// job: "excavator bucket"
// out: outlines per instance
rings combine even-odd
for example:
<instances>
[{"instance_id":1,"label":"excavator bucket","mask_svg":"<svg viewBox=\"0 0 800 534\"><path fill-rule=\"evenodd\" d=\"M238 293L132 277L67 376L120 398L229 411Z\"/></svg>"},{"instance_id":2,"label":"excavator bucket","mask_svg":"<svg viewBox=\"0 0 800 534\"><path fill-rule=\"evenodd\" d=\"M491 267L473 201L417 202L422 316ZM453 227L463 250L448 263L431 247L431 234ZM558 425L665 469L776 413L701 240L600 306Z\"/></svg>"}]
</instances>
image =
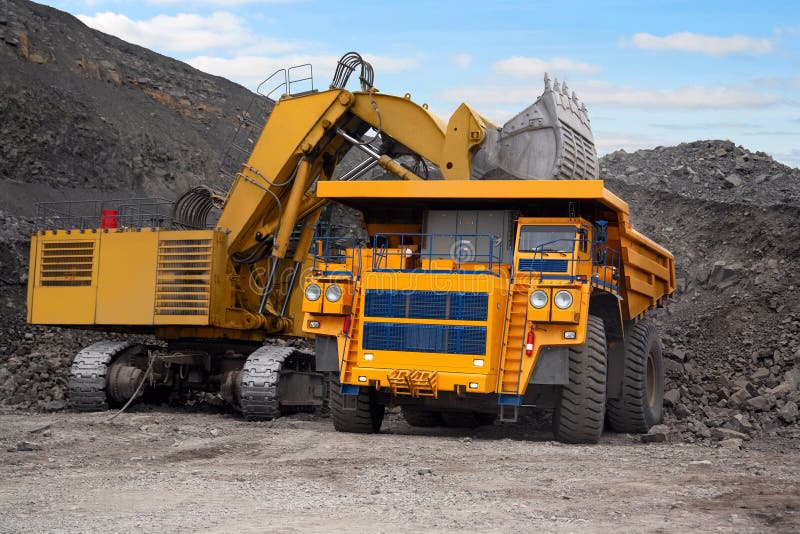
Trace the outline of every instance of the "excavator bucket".
<instances>
[{"instance_id":1,"label":"excavator bucket","mask_svg":"<svg viewBox=\"0 0 800 534\"><path fill-rule=\"evenodd\" d=\"M502 128L486 131L486 140L473 158L471 179L507 179L512 178L528 180L561 179L598 179L598 166L596 149L586 106L579 102L574 92L570 95L566 82L560 85L557 79L553 85L546 73L544 93L530 106L505 123Z\"/></svg>"}]
</instances>

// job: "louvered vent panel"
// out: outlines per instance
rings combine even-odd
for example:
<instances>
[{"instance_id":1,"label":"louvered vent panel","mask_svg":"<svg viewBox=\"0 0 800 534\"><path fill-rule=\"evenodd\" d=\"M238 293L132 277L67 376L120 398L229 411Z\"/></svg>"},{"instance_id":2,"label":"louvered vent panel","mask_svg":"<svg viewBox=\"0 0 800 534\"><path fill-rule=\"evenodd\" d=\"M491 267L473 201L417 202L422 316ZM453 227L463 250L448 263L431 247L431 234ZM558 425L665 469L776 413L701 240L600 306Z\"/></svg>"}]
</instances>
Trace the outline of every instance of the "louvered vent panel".
<instances>
[{"instance_id":1,"label":"louvered vent panel","mask_svg":"<svg viewBox=\"0 0 800 534\"><path fill-rule=\"evenodd\" d=\"M39 285L45 287L91 286L95 251L95 243L91 241L74 242L44 242L42 248L42 256L40 264Z\"/></svg>"},{"instance_id":2,"label":"louvered vent panel","mask_svg":"<svg viewBox=\"0 0 800 534\"><path fill-rule=\"evenodd\" d=\"M209 311L210 279L212 252L212 243L210 239L196 239L192 240L163 240L159 241L156 300L156 315L181 316L207 315Z\"/></svg>"}]
</instances>

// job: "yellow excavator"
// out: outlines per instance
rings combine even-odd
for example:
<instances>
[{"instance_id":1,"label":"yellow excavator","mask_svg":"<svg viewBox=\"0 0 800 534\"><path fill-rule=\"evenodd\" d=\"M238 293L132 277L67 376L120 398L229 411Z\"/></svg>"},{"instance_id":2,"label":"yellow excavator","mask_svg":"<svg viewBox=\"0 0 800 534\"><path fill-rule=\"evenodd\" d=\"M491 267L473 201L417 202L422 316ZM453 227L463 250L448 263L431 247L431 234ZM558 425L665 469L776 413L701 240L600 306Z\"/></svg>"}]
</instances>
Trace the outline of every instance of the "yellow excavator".
<instances>
[{"instance_id":1,"label":"yellow excavator","mask_svg":"<svg viewBox=\"0 0 800 534\"><path fill-rule=\"evenodd\" d=\"M660 418L662 367L656 335L644 363L644 385L627 383L628 332L651 331L635 322L674 291L674 261L669 253L631 228L626 204L602 187L587 110L565 85L546 77L544 94L500 128L463 103L446 122L406 95L385 95L374 88L372 66L352 51L340 59L329 90L293 93L288 79L246 161L240 165L227 194L198 186L173 203L144 199L90 204L87 212L73 205L43 205L30 253L27 320L31 323L150 335L160 341L152 345L127 341L100 341L78 352L70 372L69 401L77 410L103 410L148 395L195 390L219 393L248 419L269 419L286 412L319 409L327 395L326 376L335 375L330 400L337 430L376 431L386 404L399 403L410 422L440 421L442 417L479 416L520 406L530 380L544 373L548 382L567 392L573 352L588 342L587 329L599 336L608 355L601 396L620 405L617 427L642 429ZM322 210L331 199L360 210L371 244L344 246L333 237L315 236ZM366 157L345 173L335 173L345 155L354 148ZM316 337L314 354L294 346L297 337ZM626 395L635 388L646 399L630 403ZM385 172L375 180L364 180L379 165ZM345 89L354 72L361 90ZM538 371L547 360L553 371ZM462 399L480 399L475 407ZM593 319L602 312L605 323Z\"/></svg>"}]
</instances>

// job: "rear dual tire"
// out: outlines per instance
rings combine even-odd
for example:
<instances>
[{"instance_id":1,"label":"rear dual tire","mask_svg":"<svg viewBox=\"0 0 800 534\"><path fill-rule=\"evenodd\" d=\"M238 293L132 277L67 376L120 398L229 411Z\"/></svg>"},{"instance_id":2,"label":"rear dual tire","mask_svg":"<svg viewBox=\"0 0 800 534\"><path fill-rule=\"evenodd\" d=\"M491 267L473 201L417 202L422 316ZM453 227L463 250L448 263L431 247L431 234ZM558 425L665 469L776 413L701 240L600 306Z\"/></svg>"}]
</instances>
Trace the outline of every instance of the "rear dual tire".
<instances>
[{"instance_id":1,"label":"rear dual tire","mask_svg":"<svg viewBox=\"0 0 800 534\"><path fill-rule=\"evenodd\" d=\"M620 399L608 399L608 420L612 429L618 432L645 433L653 426L661 422L663 415L664 367L661 345L656 326L648 321L639 321L627 332L621 393Z\"/></svg>"}]
</instances>

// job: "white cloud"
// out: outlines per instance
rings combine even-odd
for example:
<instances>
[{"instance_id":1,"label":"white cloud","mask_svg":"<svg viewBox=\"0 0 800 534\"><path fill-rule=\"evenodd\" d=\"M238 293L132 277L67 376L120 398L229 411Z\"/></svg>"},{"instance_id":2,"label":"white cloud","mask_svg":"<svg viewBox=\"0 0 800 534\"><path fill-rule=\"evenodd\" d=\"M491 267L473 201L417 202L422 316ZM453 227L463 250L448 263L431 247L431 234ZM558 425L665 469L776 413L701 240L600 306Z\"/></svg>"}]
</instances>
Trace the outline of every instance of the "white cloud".
<instances>
[{"instance_id":1,"label":"white cloud","mask_svg":"<svg viewBox=\"0 0 800 534\"><path fill-rule=\"evenodd\" d=\"M800 149L792 149L786 153L774 153L772 154L775 159L787 165L800 169Z\"/></svg>"},{"instance_id":2,"label":"white cloud","mask_svg":"<svg viewBox=\"0 0 800 534\"><path fill-rule=\"evenodd\" d=\"M499 61L494 64L494 70L499 73L508 74L518 77L526 77L541 76L546 72L563 73L567 72L589 74L598 72L600 68L594 65L565 58L557 57L553 58L548 61L533 57L515 56Z\"/></svg>"},{"instance_id":3,"label":"white cloud","mask_svg":"<svg viewBox=\"0 0 800 534\"><path fill-rule=\"evenodd\" d=\"M312 64L314 77L317 88L327 88L328 80L332 79L335 68L340 56L328 54L307 54L300 52L296 53L270 56L262 55L241 55L231 58L201 55L185 61L191 65L204 72L224 77L253 89L269 75L280 69L308 63ZM364 54L363 57L372 64L375 71L383 73L394 73L408 70L414 68L419 62L414 58L396 58L378 55ZM355 77L350 81L355 83ZM269 86L268 91L273 88Z\"/></svg>"},{"instance_id":4,"label":"white cloud","mask_svg":"<svg viewBox=\"0 0 800 534\"><path fill-rule=\"evenodd\" d=\"M595 145L598 153L601 156L617 150L625 150L629 152L644 149L646 149L673 144L675 142L663 137L654 137L633 132L596 131L594 134Z\"/></svg>"},{"instance_id":5,"label":"white cloud","mask_svg":"<svg viewBox=\"0 0 800 534\"><path fill-rule=\"evenodd\" d=\"M246 21L240 17L228 12L216 12L206 16L187 13L172 15L159 15L149 19L135 20L124 15L112 12L103 12L92 16L78 15L79 19L90 27L132 43L157 50L172 52L196 52L212 49L238 50L242 53L279 54L291 52L308 45L306 43L282 41L270 38L252 35L246 28Z\"/></svg>"},{"instance_id":6,"label":"white cloud","mask_svg":"<svg viewBox=\"0 0 800 534\"><path fill-rule=\"evenodd\" d=\"M709 55L719 55L742 54L760 55L772 51L772 44L768 39L737 35L722 37L713 36L687 32L681 32L668 35L662 37L647 33L636 33L631 40L634 46L641 49L665 51L697 52Z\"/></svg>"},{"instance_id":7,"label":"white cloud","mask_svg":"<svg viewBox=\"0 0 800 534\"><path fill-rule=\"evenodd\" d=\"M417 67L419 63L417 58L399 57L393 57L377 55L367 53L362 55L365 60L371 63L375 72L396 73L410 70Z\"/></svg>"},{"instance_id":8,"label":"white cloud","mask_svg":"<svg viewBox=\"0 0 800 534\"><path fill-rule=\"evenodd\" d=\"M468 68L472 62L472 56L468 54L463 53L461 54L457 54L450 57L452 63L459 68L464 69Z\"/></svg>"},{"instance_id":9,"label":"white cloud","mask_svg":"<svg viewBox=\"0 0 800 534\"><path fill-rule=\"evenodd\" d=\"M267 77L277 70L296 65L311 63L314 68L314 80L321 80L331 78L337 61L340 57L332 55L320 55L290 54L279 56L269 56L243 55L231 58L208 56L198 56L185 61L190 65L202 71L215 75L224 77L253 89ZM265 88L266 93L273 87Z\"/></svg>"},{"instance_id":10,"label":"white cloud","mask_svg":"<svg viewBox=\"0 0 800 534\"><path fill-rule=\"evenodd\" d=\"M668 109L722 109L755 108L777 104L777 99L765 93L749 90L723 86L714 87L688 86L671 89L640 89L614 86L605 82L589 82L583 90L583 99L590 104L595 104Z\"/></svg>"},{"instance_id":11,"label":"white cloud","mask_svg":"<svg viewBox=\"0 0 800 534\"><path fill-rule=\"evenodd\" d=\"M694 86L671 89L639 89L615 86L603 81L586 81L574 87L580 99L591 105L604 105L668 109L722 109L755 108L777 104L777 99L768 94L728 87L700 87ZM521 106L532 103L542 92L541 86L534 87L506 86L481 86L456 88L444 91L438 96L450 102L464 101L475 104L500 105L508 105L512 104Z\"/></svg>"}]
</instances>

